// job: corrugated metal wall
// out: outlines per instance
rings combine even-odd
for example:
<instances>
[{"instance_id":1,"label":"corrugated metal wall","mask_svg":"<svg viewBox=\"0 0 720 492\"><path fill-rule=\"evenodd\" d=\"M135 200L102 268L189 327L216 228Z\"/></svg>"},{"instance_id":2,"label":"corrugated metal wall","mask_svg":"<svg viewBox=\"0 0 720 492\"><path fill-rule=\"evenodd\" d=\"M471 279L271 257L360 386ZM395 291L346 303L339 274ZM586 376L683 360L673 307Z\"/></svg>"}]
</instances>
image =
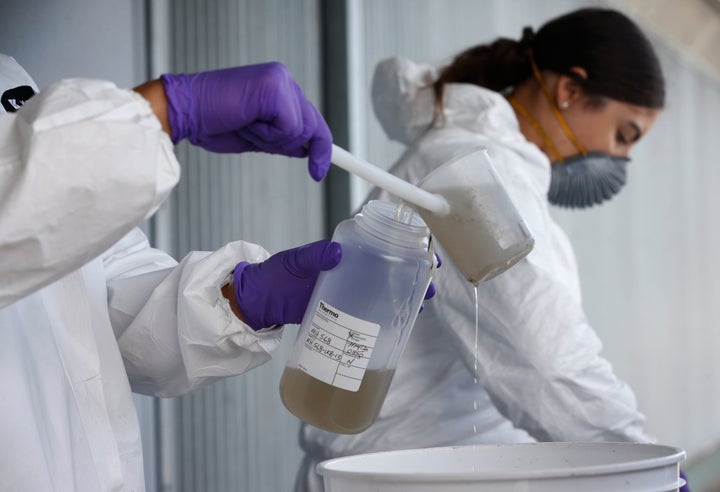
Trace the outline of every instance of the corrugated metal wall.
<instances>
[{"instance_id":1,"label":"corrugated metal wall","mask_svg":"<svg viewBox=\"0 0 720 492\"><path fill-rule=\"evenodd\" d=\"M282 348L273 361L243 376L222 381L189 396L161 402L161 490L204 492L225 491L290 491L300 456L297 443L298 421L285 410L279 398L277 388L287 349L294 339L295 329L290 326ZM230 241L241 239L257 243L274 252L324 237L322 185L310 180L305 160L257 154L237 155L211 154L182 143L176 150L184 172L181 181L156 223L158 244L180 258L190 250L213 250ZM310 100L319 105L321 85L320 68L319 9L317 0L177 0L167 4L170 21L168 70L190 72L275 60L284 62L290 69Z\"/></svg>"}]
</instances>

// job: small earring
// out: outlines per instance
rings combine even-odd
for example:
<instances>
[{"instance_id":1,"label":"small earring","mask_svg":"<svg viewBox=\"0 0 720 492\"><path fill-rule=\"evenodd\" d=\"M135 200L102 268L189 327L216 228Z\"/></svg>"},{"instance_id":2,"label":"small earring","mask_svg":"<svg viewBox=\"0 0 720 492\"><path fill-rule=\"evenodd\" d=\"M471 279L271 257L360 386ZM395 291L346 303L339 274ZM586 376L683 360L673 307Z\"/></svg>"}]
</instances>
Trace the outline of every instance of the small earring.
<instances>
[{"instance_id":1,"label":"small earring","mask_svg":"<svg viewBox=\"0 0 720 492\"><path fill-rule=\"evenodd\" d=\"M564 101L560 103L561 110L562 109L566 109L568 108L570 104L569 101Z\"/></svg>"}]
</instances>

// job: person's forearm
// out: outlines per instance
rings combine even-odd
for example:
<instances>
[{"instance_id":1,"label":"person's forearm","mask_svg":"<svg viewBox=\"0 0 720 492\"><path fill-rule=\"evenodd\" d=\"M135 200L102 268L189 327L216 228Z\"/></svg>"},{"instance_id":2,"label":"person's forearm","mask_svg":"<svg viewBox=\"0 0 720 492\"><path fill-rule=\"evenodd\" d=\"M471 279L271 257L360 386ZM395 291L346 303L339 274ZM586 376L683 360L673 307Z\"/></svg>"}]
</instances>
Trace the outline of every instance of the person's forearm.
<instances>
[{"instance_id":1,"label":"person's forearm","mask_svg":"<svg viewBox=\"0 0 720 492\"><path fill-rule=\"evenodd\" d=\"M245 322L245 318L240 309L237 302L234 291L232 283L224 285L221 289L222 295L227 299L231 308L233 312L241 321Z\"/></svg>"},{"instance_id":2,"label":"person's forearm","mask_svg":"<svg viewBox=\"0 0 720 492\"><path fill-rule=\"evenodd\" d=\"M154 113L160 122L164 131L169 135L171 135L171 129L168 114L168 106L167 99L163 85L159 79L155 79L144 83L139 86L132 89L147 99Z\"/></svg>"},{"instance_id":3,"label":"person's forearm","mask_svg":"<svg viewBox=\"0 0 720 492\"><path fill-rule=\"evenodd\" d=\"M0 132L3 142L3 170L8 170L0 178L0 188L13 190L4 197L3 212L0 216L0 278L13 278L12 282L0 282L0 307L14 302L78 268L104 251L157 210L179 178L179 166L169 143L159 130L154 112L129 90L117 88L107 82L89 79L67 79L50 85L31 99L24 110L17 113L11 125L4 125ZM98 160L97 142L102 142L102 160Z\"/></svg>"},{"instance_id":4,"label":"person's forearm","mask_svg":"<svg viewBox=\"0 0 720 492\"><path fill-rule=\"evenodd\" d=\"M121 328L118 343L133 390L143 394L165 397L175 396L189 392L223 377L242 373L269 360L273 351L279 347L282 330L265 330L259 334L230 315L215 286L221 284L239 259L258 264L269 256L259 245L238 241L229 244L212 253L196 251L188 253L159 284L152 286L152 294L138 292L145 284L145 274L139 276L121 273L111 283L110 312L114 328ZM150 255L149 250L132 254ZM112 261L128 262L126 258L121 259ZM143 259L138 257L137 262L142 263Z\"/></svg>"}]
</instances>

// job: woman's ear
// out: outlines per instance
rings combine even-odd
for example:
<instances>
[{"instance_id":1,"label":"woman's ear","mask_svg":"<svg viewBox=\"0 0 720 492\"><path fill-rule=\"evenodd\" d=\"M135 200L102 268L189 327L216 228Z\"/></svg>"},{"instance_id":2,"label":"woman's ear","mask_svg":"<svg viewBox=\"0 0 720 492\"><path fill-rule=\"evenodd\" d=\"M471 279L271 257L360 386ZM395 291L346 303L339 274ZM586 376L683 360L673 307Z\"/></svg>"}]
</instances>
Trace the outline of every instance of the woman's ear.
<instances>
[{"instance_id":1,"label":"woman's ear","mask_svg":"<svg viewBox=\"0 0 720 492\"><path fill-rule=\"evenodd\" d=\"M562 109L567 109L571 104L579 99L582 94L582 88L578 80L587 78L587 73L585 69L576 66L569 69L574 76L562 75L559 76L555 92L555 96L558 106Z\"/></svg>"}]
</instances>

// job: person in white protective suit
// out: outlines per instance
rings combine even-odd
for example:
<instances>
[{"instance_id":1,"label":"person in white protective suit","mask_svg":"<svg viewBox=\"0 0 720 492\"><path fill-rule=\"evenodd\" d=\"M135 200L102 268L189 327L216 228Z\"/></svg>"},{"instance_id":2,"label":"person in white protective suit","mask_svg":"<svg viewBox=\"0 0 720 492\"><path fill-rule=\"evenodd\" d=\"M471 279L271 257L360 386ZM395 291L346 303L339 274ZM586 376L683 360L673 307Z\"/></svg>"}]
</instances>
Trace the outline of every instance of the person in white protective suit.
<instances>
[{"instance_id":1,"label":"person in white protective suit","mask_svg":"<svg viewBox=\"0 0 720 492\"><path fill-rule=\"evenodd\" d=\"M376 423L358 435L338 435L303 424L299 441L306 454L296 481L295 492L323 491L322 478L314 470L322 460L363 453L435 446L542 441L651 441L631 389L615 376L609 363L600 356L601 344L583 312L575 258L569 240L550 215L548 202L581 209L609 198L624 184L626 159L633 145L650 129L664 104L664 83L660 64L650 43L633 22L617 11L583 8L548 22L535 34L527 27L519 41L503 38L462 52L447 65L437 67L395 58L378 63L371 87L375 112L388 136L408 146L390 172L415 184L440 165L479 146L486 148L508 191L535 238L534 250L521 262L496 278L479 285L479 332L475 359L475 289L449 261L433 276L438 294L417 320ZM376 188L368 198L398 200ZM440 244L439 256L447 258Z\"/></svg>"},{"instance_id":2,"label":"person in white protective suit","mask_svg":"<svg viewBox=\"0 0 720 492\"><path fill-rule=\"evenodd\" d=\"M137 225L154 213L180 178L172 143L183 139L217 152L261 151L309 157L310 174L319 181L328 170L332 137L326 123L281 64L272 63L193 74L169 74L129 91L104 81L76 79L60 81L40 91L14 59L0 54L0 240L0 416L0 491L144 491L140 432L130 390L157 396L180 395L223 377L240 374L268 360L279 343L283 323L299 323L319 272L333 267L341 257L340 245L324 240L270 256L259 245L236 241L214 252L192 252L179 262L150 246Z\"/></svg>"}]
</instances>

